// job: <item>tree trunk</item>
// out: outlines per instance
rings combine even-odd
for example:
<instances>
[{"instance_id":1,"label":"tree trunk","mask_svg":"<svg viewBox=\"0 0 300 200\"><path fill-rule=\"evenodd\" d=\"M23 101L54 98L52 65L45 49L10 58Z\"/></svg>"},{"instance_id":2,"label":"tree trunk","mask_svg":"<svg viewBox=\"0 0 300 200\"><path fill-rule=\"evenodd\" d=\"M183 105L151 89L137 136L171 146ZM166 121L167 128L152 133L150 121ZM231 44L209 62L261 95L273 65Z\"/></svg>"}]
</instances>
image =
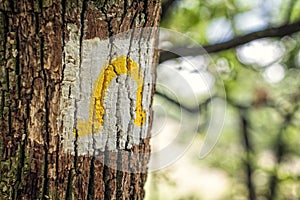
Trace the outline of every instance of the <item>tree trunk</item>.
<instances>
[{"instance_id":1,"label":"tree trunk","mask_svg":"<svg viewBox=\"0 0 300 200\"><path fill-rule=\"evenodd\" d=\"M100 0L41 0L37 1L19 0L1 0L0 5L0 68L0 160L0 199L143 199L144 195L143 187L146 180L147 164L150 156L149 131L151 124L151 105L154 88L154 65L157 59L157 55L154 50L156 30L136 28L157 27L160 9L158 0L131 1L123 0L104 1Z\"/></svg>"}]
</instances>

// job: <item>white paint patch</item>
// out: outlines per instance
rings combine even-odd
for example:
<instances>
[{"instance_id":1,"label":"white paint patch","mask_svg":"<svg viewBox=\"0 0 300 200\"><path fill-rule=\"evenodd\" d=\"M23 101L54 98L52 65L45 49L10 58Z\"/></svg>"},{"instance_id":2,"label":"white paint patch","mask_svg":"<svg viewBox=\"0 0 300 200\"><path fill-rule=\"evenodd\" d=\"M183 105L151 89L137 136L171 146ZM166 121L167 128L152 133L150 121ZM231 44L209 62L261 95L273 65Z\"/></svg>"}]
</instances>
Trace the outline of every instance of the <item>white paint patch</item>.
<instances>
[{"instance_id":1,"label":"white paint patch","mask_svg":"<svg viewBox=\"0 0 300 200\"><path fill-rule=\"evenodd\" d=\"M61 116L60 121L62 129L63 139L63 145L66 151L74 153L76 137L76 129L78 134L77 149L79 155L91 154L106 150L113 151L120 149L130 148L134 145L139 144L140 140L146 137L148 129L151 99L151 93L153 85L152 75L153 49L154 40L149 41L136 39L130 40L130 34L127 33L114 37L112 44L109 40L101 40L97 38L83 41L82 52L82 62L80 67L79 58L80 58L79 49L79 31L75 25L69 24L68 28L70 35L65 47L65 61L64 78L62 83L61 110ZM140 103L142 108L146 113L145 120L140 126L136 124L135 119L138 118L136 109L139 102L137 97L138 83L129 73L120 74L113 78L109 83L105 93L102 93L103 99L104 114L102 118L101 127L97 130L97 122L94 116L96 112L91 112L91 97L95 97L95 89L97 80L105 73L104 68L108 66L109 59L114 60L127 55L138 67L142 82L142 94ZM77 125L85 120L87 125L84 135L81 127ZM116 141L119 136L119 142ZM131 47L129 55L129 47Z\"/></svg>"}]
</instances>

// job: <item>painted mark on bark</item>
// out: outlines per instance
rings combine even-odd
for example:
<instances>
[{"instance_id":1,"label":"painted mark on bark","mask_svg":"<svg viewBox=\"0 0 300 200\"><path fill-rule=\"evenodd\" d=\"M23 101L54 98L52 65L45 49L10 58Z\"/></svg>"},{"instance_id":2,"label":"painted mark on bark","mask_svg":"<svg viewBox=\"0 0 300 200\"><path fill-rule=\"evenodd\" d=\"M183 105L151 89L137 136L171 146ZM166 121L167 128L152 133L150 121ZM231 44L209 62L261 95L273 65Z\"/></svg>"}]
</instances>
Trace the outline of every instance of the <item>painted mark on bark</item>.
<instances>
[{"instance_id":1,"label":"painted mark on bark","mask_svg":"<svg viewBox=\"0 0 300 200\"><path fill-rule=\"evenodd\" d=\"M145 40L132 40L127 37L128 33L115 36L113 46L108 38L103 40L99 38L95 38L82 41L81 54L79 51L80 42L77 26L72 24L68 24L69 38L65 45L64 74L61 89L59 126L62 134L62 142L66 152L75 153L75 149L79 155L85 155L107 151L115 151L121 149L130 149L135 145L139 144L141 140L148 137L150 115L151 96L154 84L152 62L153 64L153 48L150 48L154 42ZM108 61L108 58L113 55L112 60ZM73 134L76 128L77 134Z\"/></svg>"},{"instance_id":2,"label":"painted mark on bark","mask_svg":"<svg viewBox=\"0 0 300 200\"><path fill-rule=\"evenodd\" d=\"M105 113L104 102L105 97L109 86L112 80L118 76L127 74L135 81L137 86L136 97L136 106L135 104L136 111L136 115L133 123L137 126L141 126L145 123L146 117L146 111L142 107L143 80L143 76L142 72L139 68L138 64L131 59L124 56L120 56L120 57L113 59L110 64L106 64L102 69L98 77L95 82L90 103L89 115L88 119L84 120L78 120L77 128L78 130L78 137L89 135L93 133L99 133L103 123L103 117Z\"/></svg>"}]
</instances>

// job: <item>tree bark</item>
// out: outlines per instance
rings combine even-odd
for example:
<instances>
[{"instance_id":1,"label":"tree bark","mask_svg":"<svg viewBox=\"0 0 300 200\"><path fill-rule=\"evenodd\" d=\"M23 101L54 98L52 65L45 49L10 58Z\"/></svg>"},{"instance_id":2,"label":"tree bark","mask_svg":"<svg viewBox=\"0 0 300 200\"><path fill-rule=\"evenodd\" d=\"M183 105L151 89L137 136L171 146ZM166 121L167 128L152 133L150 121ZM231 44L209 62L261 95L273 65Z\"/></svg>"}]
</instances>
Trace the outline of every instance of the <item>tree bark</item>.
<instances>
[{"instance_id":1,"label":"tree bark","mask_svg":"<svg viewBox=\"0 0 300 200\"><path fill-rule=\"evenodd\" d=\"M156 31L135 28L158 27L160 7L158 0L131 1L121 0L106 1L96 0L41 0L37 1L19 0L1 0L0 5L0 125L0 199L143 199L145 193L143 189L146 180L147 164L150 156L149 131L151 124L151 105L155 79L154 66L158 55L153 49L155 44ZM137 30L128 32L115 39L114 36L131 29Z\"/></svg>"}]
</instances>

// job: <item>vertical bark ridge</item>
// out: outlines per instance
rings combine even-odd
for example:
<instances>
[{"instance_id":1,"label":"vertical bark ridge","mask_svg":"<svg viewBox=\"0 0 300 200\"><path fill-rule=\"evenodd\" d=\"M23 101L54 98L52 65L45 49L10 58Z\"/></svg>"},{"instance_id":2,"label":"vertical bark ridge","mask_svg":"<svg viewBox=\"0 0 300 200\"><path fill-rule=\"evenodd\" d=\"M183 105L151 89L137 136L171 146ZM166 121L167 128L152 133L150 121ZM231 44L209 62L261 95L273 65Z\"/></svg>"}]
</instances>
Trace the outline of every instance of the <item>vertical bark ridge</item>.
<instances>
[{"instance_id":1,"label":"vertical bark ridge","mask_svg":"<svg viewBox=\"0 0 300 200\"><path fill-rule=\"evenodd\" d=\"M65 159L68 157L64 156L60 156L60 151L63 151L60 147L60 143L61 141L60 137L57 137L56 146L56 158L55 162L56 164L55 173L56 179L55 186L54 199L62 199L69 200L71 196L72 170L69 165L65 166L65 171L67 171L68 172L60 173L64 171L61 168L60 164L59 164L61 159ZM62 31L61 32L62 44L61 48L62 54L62 71L60 83L61 81L61 84L64 79L64 72L66 65L66 53L64 49L65 49L66 43L66 38L67 20L67 0L61 0L61 27ZM59 181L62 173L65 180L65 190L62 186L63 181ZM62 130L62 127L58 127L59 130ZM58 89L61 90L61 87Z\"/></svg>"},{"instance_id":2,"label":"vertical bark ridge","mask_svg":"<svg viewBox=\"0 0 300 200\"><path fill-rule=\"evenodd\" d=\"M49 168L48 164L49 143L49 106L49 102L48 77L45 67L44 59L45 59L44 45L45 39L44 41L44 37L39 31L39 44L40 60L40 64L43 82L44 92L45 95L44 100L44 105L45 113L44 117L45 123L44 122L45 129L43 141L44 140L43 150L44 148L43 169L43 173L42 188L41 199L46 199L47 196L48 198L49 192L48 166ZM41 30L40 23L43 25L42 23L43 17L43 4L42 0L38 0L38 9L40 10L40 14L38 15L36 20L37 22L36 27L37 25L37 30Z\"/></svg>"}]
</instances>

